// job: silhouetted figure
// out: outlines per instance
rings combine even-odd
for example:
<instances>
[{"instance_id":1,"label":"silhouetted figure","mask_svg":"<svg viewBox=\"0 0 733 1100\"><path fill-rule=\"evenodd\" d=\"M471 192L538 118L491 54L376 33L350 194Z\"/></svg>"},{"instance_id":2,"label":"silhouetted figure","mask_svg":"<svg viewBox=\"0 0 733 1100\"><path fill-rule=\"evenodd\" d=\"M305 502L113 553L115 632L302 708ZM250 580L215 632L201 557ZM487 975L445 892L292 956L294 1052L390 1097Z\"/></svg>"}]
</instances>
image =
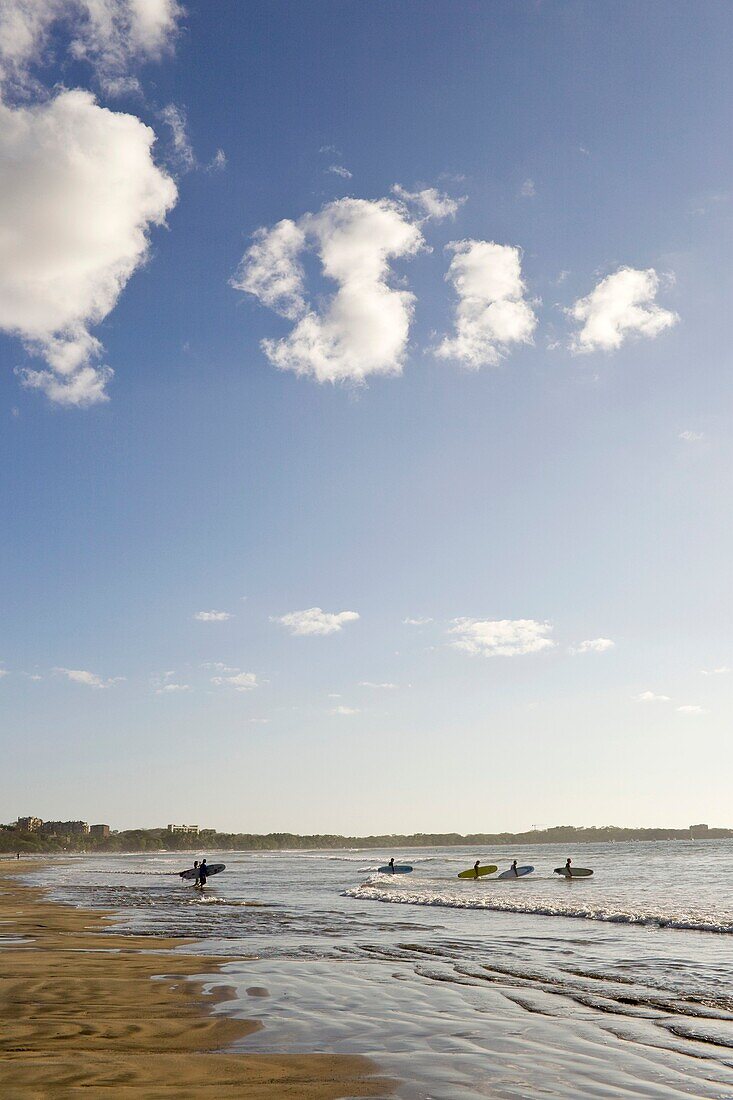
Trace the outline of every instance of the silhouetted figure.
<instances>
[{"instance_id":1,"label":"silhouetted figure","mask_svg":"<svg viewBox=\"0 0 733 1100\"><path fill-rule=\"evenodd\" d=\"M394 857L391 857L388 863L388 866L390 870L390 873L394 874L395 870L394 865Z\"/></svg>"},{"instance_id":2,"label":"silhouetted figure","mask_svg":"<svg viewBox=\"0 0 733 1100\"><path fill-rule=\"evenodd\" d=\"M474 879L478 879L479 877L479 872L480 860L477 860L474 865Z\"/></svg>"},{"instance_id":3,"label":"silhouetted figure","mask_svg":"<svg viewBox=\"0 0 733 1100\"><path fill-rule=\"evenodd\" d=\"M511 869L516 877L519 877L518 874L517 860L516 859L512 862Z\"/></svg>"},{"instance_id":4,"label":"silhouetted figure","mask_svg":"<svg viewBox=\"0 0 733 1100\"><path fill-rule=\"evenodd\" d=\"M202 888L206 886L208 873L208 869L205 857L201 862L198 869L199 873L198 882L199 887Z\"/></svg>"}]
</instances>

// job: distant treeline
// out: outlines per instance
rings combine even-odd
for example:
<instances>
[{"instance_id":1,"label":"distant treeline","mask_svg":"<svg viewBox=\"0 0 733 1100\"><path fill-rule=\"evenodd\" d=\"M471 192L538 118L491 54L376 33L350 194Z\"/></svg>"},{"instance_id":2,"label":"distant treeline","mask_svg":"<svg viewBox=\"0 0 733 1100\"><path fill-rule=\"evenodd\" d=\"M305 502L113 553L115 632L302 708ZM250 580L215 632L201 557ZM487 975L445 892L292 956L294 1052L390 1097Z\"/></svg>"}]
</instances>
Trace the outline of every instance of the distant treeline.
<instances>
[{"instance_id":1,"label":"distant treeline","mask_svg":"<svg viewBox=\"0 0 733 1100\"><path fill-rule=\"evenodd\" d=\"M457 833L419 833L408 835L387 834L362 837L348 837L328 834L302 835L287 833L252 834L246 833L219 833L209 829L198 836L174 834L164 828L125 830L103 838L93 838L88 835L65 837L50 837L34 832L21 832L13 826L0 826L0 852L49 853L64 851L77 852L120 852L201 850L370 849L411 849L419 847L462 846L485 849L495 845L512 845L517 848L544 843L571 844L634 841L690 840L690 830L663 828L636 829L612 826L580 827L566 825L515 833L482 833L462 835ZM697 839L716 839L733 838L733 829L711 828Z\"/></svg>"}]
</instances>

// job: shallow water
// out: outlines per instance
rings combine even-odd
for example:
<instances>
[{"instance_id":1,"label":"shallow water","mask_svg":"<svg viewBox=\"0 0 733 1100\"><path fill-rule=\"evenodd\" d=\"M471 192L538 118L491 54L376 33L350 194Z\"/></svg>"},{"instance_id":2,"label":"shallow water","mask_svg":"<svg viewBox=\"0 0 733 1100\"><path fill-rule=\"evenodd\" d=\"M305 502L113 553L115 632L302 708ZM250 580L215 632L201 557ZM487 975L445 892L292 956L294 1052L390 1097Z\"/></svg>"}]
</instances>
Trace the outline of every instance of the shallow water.
<instances>
[{"instance_id":1,"label":"shallow water","mask_svg":"<svg viewBox=\"0 0 733 1100\"><path fill-rule=\"evenodd\" d=\"M209 862L224 861L228 869L200 894L175 877L191 860L168 854L71 858L33 877L51 884L58 899L78 905L118 909L122 927L130 931L196 937L206 952L235 956L223 969L238 996L220 1009L263 1020L266 1028L241 1042L242 1049L297 1051L323 1050L369 1054L401 1081L399 1095L414 1100L484 1097L526 1098L701 1097L733 1099L733 841L579 845L573 852L545 844L521 850L428 849L368 852L206 853ZM506 867L513 857L536 866L535 874L518 881L458 881L456 875L479 857ZM595 868L593 878L569 882L551 873L570 853L577 865ZM375 871L390 855L416 868L410 876L384 876Z\"/></svg>"}]
</instances>

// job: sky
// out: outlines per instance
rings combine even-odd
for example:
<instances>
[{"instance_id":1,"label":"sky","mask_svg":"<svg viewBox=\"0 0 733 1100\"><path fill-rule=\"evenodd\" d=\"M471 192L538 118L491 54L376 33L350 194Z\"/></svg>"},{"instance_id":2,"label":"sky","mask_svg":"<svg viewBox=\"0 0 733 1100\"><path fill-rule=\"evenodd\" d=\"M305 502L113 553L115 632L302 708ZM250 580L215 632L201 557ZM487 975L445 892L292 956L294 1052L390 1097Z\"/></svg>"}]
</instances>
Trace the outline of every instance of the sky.
<instances>
[{"instance_id":1,"label":"sky","mask_svg":"<svg viewBox=\"0 0 733 1100\"><path fill-rule=\"evenodd\" d=\"M545 824L730 825L731 723L733 719L731 353L731 5L713 0L690 5L572 0L336 2L153 0L8 0L0 14L0 544L0 745L6 764L0 820L29 814L131 827L190 822L223 830L364 833L519 830Z\"/></svg>"}]
</instances>

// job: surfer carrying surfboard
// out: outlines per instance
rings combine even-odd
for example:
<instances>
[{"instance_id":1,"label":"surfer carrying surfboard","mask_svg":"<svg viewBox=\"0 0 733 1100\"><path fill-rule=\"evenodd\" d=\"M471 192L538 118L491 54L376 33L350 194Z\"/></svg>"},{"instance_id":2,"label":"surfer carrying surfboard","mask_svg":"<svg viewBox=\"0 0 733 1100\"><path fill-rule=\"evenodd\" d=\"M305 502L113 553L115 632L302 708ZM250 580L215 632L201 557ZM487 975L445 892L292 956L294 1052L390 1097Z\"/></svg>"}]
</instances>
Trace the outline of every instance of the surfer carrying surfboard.
<instances>
[{"instance_id":1,"label":"surfer carrying surfboard","mask_svg":"<svg viewBox=\"0 0 733 1100\"><path fill-rule=\"evenodd\" d=\"M510 868L516 877L519 877L518 872L517 860L515 859L512 863Z\"/></svg>"},{"instance_id":2,"label":"surfer carrying surfboard","mask_svg":"<svg viewBox=\"0 0 733 1100\"><path fill-rule=\"evenodd\" d=\"M479 872L480 860L477 860L474 865L474 878L477 879L479 878Z\"/></svg>"},{"instance_id":3,"label":"surfer carrying surfboard","mask_svg":"<svg viewBox=\"0 0 733 1100\"><path fill-rule=\"evenodd\" d=\"M395 865L394 864L394 857L391 857L389 861L388 862L388 866L390 870L390 873L394 874Z\"/></svg>"},{"instance_id":4,"label":"surfer carrying surfboard","mask_svg":"<svg viewBox=\"0 0 733 1100\"><path fill-rule=\"evenodd\" d=\"M198 877L195 884L201 888L206 887L208 870L205 857L198 868Z\"/></svg>"},{"instance_id":5,"label":"surfer carrying surfboard","mask_svg":"<svg viewBox=\"0 0 733 1100\"><path fill-rule=\"evenodd\" d=\"M566 861L565 868L566 873L568 877L572 877L572 873L571 866L572 861L569 856Z\"/></svg>"}]
</instances>

